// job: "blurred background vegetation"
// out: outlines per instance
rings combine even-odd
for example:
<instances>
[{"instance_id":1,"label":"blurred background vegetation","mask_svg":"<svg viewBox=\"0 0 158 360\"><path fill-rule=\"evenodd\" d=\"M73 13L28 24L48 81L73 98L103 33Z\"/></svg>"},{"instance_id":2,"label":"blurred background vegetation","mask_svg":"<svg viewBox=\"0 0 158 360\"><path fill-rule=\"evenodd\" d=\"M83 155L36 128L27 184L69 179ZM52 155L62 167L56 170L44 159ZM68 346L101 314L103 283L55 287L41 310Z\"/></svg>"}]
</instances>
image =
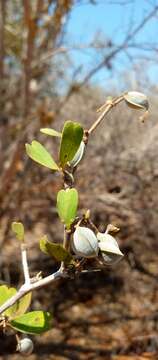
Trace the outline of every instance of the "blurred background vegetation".
<instances>
[{"instance_id":1,"label":"blurred background vegetation","mask_svg":"<svg viewBox=\"0 0 158 360\"><path fill-rule=\"evenodd\" d=\"M51 288L42 289L34 294L33 308L48 310L54 314L54 326L50 332L36 339L35 353L30 359L45 358L55 360L80 359L135 360L157 359L158 346L157 333L158 274L157 263L158 172L157 161L158 145L157 96L158 12L157 1L133 0L107 1L91 0L0 0L0 159L1 163L0 182L0 242L1 246L0 265L1 281L18 286L22 280L20 268L20 251L11 231L11 222L20 220L24 223L27 233L31 274L41 270L46 275L58 266L40 252L38 244L40 237L46 232L53 241L62 241L62 228L56 212L56 194L63 184L58 174L52 174L34 163L25 155L24 143L36 138L57 155L58 142L39 133L40 127L53 127L60 131L65 120L80 121L85 129L89 127L97 117L96 111L109 95L116 96L127 90L142 91L150 97L150 115L144 124L138 122L139 112L128 109L123 103L111 113L90 140L87 154L76 174L77 185L80 195L80 211L90 207L93 220L102 232L111 222L121 228L119 235L120 245L126 257L120 264L112 268L82 275L74 280L61 281ZM0 359L21 359L20 355L14 355L15 347L14 339L0 336Z\"/></svg>"}]
</instances>

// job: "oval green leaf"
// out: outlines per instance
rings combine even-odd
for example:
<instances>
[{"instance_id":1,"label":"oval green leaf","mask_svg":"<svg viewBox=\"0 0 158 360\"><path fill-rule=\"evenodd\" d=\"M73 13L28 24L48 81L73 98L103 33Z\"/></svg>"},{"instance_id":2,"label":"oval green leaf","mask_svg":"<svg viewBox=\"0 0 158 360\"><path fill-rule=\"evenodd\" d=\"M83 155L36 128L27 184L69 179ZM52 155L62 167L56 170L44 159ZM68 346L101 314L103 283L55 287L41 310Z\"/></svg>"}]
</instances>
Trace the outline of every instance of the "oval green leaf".
<instances>
[{"instance_id":1,"label":"oval green leaf","mask_svg":"<svg viewBox=\"0 0 158 360\"><path fill-rule=\"evenodd\" d=\"M30 305L32 297L32 293L31 292L27 294L26 295L16 302L16 311L13 316L12 315L12 319L14 315L14 319L15 317L23 315L28 309Z\"/></svg>"},{"instance_id":2,"label":"oval green leaf","mask_svg":"<svg viewBox=\"0 0 158 360\"><path fill-rule=\"evenodd\" d=\"M12 230L15 234L17 239L21 241L24 241L24 227L22 223L20 222L13 222L11 226Z\"/></svg>"},{"instance_id":3,"label":"oval green leaf","mask_svg":"<svg viewBox=\"0 0 158 360\"><path fill-rule=\"evenodd\" d=\"M2 285L1 287L0 285L0 306L2 305L9 299L17 293L16 289L12 287L8 288L6 285ZM9 308L5 311L4 311L3 315L4 314L9 318L11 318L15 313L17 308L17 304L15 304Z\"/></svg>"},{"instance_id":4,"label":"oval green leaf","mask_svg":"<svg viewBox=\"0 0 158 360\"><path fill-rule=\"evenodd\" d=\"M39 130L41 131L40 132L47 135L55 137L61 137L62 134L59 132L51 128L43 128Z\"/></svg>"},{"instance_id":5,"label":"oval green leaf","mask_svg":"<svg viewBox=\"0 0 158 360\"><path fill-rule=\"evenodd\" d=\"M16 317L25 313L30 305L31 301L32 293L29 293L27 294L19 300L12 306L5 311L4 311L3 315L4 314L10 319L12 319ZM2 285L1 287L0 285L0 306L2 305L9 299L16 294L17 290L16 289L12 287L8 288L6 285Z\"/></svg>"},{"instance_id":6,"label":"oval green leaf","mask_svg":"<svg viewBox=\"0 0 158 360\"><path fill-rule=\"evenodd\" d=\"M57 199L57 208L59 216L62 222L63 222L69 230L70 226L75 219L77 210L78 202L78 193L76 189L72 188L72 189L61 190L58 192Z\"/></svg>"},{"instance_id":7,"label":"oval green leaf","mask_svg":"<svg viewBox=\"0 0 158 360\"><path fill-rule=\"evenodd\" d=\"M31 146L30 144L26 144L26 152L29 157L36 162L44 166L53 170L59 170L58 166L55 162L50 154L43 145L42 145L37 141L33 140L35 141L32 141Z\"/></svg>"},{"instance_id":8,"label":"oval green leaf","mask_svg":"<svg viewBox=\"0 0 158 360\"><path fill-rule=\"evenodd\" d=\"M41 334L41 333L50 329L51 325L50 323L51 317L50 313L42 311L32 311L34 312L29 312L23 315L18 317L10 322L10 324L12 327L13 328L20 332L24 333L33 334Z\"/></svg>"},{"instance_id":9,"label":"oval green leaf","mask_svg":"<svg viewBox=\"0 0 158 360\"><path fill-rule=\"evenodd\" d=\"M60 146L60 150L59 157L61 166L64 167L67 162L71 161L74 157L79 147L83 137L83 130L82 126L78 123L77 122L67 121L64 126L63 128L61 142Z\"/></svg>"},{"instance_id":10,"label":"oval green leaf","mask_svg":"<svg viewBox=\"0 0 158 360\"><path fill-rule=\"evenodd\" d=\"M53 257L58 261L62 261L66 264L70 264L72 262L73 258L71 254L65 249L63 247L61 244L53 243L49 241L48 240L47 236L45 235L40 241L40 247L41 251L48 255L49 255Z\"/></svg>"}]
</instances>

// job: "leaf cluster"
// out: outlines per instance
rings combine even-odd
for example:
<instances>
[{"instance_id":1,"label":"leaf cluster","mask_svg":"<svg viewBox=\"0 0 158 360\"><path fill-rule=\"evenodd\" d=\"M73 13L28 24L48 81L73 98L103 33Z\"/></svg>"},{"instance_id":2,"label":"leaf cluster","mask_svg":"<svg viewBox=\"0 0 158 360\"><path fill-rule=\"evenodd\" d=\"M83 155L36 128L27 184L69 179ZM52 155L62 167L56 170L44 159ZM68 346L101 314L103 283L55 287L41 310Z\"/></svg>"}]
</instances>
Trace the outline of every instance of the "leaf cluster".
<instances>
[{"instance_id":1,"label":"leaf cluster","mask_svg":"<svg viewBox=\"0 0 158 360\"><path fill-rule=\"evenodd\" d=\"M50 325L51 316L48 312L42 311L35 311L27 312L31 302L32 293L28 293L9 308L1 315L1 325L9 326L19 332L30 334L39 334L49 329L51 324ZM10 288L3 284L0 288L0 306L2 305L14 295L16 295L17 291L15 288L11 287Z\"/></svg>"},{"instance_id":2,"label":"leaf cluster","mask_svg":"<svg viewBox=\"0 0 158 360\"><path fill-rule=\"evenodd\" d=\"M33 140L31 144L26 144L26 150L27 154L31 159L40 164L52 170L64 169L66 165L73 159L79 147L83 137L83 129L81 125L77 122L67 121L65 124L61 133L53 129L41 129L41 132L47 135L60 138L59 158L58 165L54 160L51 154L47 151L45 147L37 141Z\"/></svg>"}]
</instances>

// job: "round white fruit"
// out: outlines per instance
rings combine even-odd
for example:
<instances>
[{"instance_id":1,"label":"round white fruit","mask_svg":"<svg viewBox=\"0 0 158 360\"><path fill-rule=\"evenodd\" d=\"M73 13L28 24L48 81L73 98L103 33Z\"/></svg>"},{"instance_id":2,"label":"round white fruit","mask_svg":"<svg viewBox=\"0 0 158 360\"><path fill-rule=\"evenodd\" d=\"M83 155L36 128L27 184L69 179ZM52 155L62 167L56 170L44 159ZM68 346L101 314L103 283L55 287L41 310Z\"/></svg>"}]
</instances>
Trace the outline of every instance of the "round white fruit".
<instances>
[{"instance_id":1,"label":"round white fruit","mask_svg":"<svg viewBox=\"0 0 158 360\"><path fill-rule=\"evenodd\" d=\"M120 250L117 242L115 238L109 234L107 233L99 233L98 231L97 236L97 238L99 242L99 247L102 257L103 262L107 265L111 265L115 264L120 261L123 256L123 254Z\"/></svg>"},{"instance_id":2,"label":"round white fruit","mask_svg":"<svg viewBox=\"0 0 158 360\"><path fill-rule=\"evenodd\" d=\"M98 245L98 241L96 236L92 230L86 227L82 227L78 226L75 231L73 236L72 243L72 247L75 254L82 257L87 258L97 257L99 249Z\"/></svg>"},{"instance_id":3,"label":"round white fruit","mask_svg":"<svg viewBox=\"0 0 158 360\"><path fill-rule=\"evenodd\" d=\"M28 356L32 353L34 346L32 340L29 338L28 337L21 339L18 343L17 350L22 354L26 356Z\"/></svg>"},{"instance_id":4,"label":"round white fruit","mask_svg":"<svg viewBox=\"0 0 158 360\"><path fill-rule=\"evenodd\" d=\"M149 103L146 95L142 93L134 91L130 91L124 95L124 98L128 106L132 107L136 109L143 109L148 110L149 106Z\"/></svg>"},{"instance_id":5,"label":"round white fruit","mask_svg":"<svg viewBox=\"0 0 158 360\"><path fill-rule=\"evenodd\" d=\"M74 157L70 162L70 165L73 167L77 166L78 164L81 160L84 154L85 146L84 142L82 140L78 150L77 151Z\"/></svg>"}]
</instances>

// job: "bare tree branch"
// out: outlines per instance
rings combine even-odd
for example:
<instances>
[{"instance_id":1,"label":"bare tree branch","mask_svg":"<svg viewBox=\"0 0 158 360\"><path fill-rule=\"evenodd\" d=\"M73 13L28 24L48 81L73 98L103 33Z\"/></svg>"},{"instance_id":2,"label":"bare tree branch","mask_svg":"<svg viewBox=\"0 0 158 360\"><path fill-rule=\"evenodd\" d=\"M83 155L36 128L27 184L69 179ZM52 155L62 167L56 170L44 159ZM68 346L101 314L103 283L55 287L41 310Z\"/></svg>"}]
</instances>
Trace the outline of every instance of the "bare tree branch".
<instances>
[{"instance_id":1,"label":"bare tree branch","mask_svg":"<svg viewBox=\"0 0 158 360\"><path fill-rule=\"evenodd\" d=\"M5 53L4 38L4 34L5 18L5 9L6 1L4 0L0 0L0 77L2 81L4 74L4 61Z\"/></svg>"}]
</instances>

